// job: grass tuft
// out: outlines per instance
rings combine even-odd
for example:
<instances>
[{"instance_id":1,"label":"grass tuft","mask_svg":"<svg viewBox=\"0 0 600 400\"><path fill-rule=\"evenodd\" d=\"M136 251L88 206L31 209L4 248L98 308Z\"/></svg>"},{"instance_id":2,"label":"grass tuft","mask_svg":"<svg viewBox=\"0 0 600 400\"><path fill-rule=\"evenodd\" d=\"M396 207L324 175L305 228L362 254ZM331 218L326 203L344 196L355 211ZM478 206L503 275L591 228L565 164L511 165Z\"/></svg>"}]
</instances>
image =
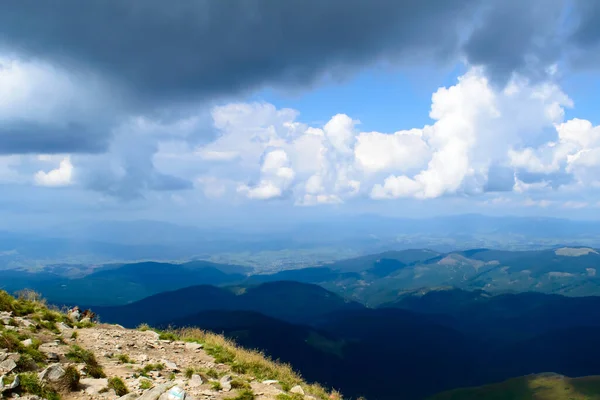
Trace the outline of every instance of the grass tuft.
<instances>
[{"instance_id":1,"label":"grass tuft","mask_svg":"<svg viewBox=\"0 0 600 400\"><path fill-rule=\"evenodd\" d=\"M256 396L255 395L253 391L249 389L245 389L241 391L234 397L227 398L227 400L254 400Z\"/></svg>"},{"instance_id":2,"label":"grass tuft","mask_svg":"<svg viewBox=\"0 0 600 400\"><path fill-rule=\"evenodd\" d=\"M39 379L36 373L21 373L19 375L20 383L20 387L19 385L21 391L27 393L49 400L60 400L60 395L53 389L43 384Z\"/></svg>"},{"instance_id":3,"label":"grass tuft","mask_svg":"<svg viewBox=\"0 0 600 400\"><path fill-rule=\"evenodd\" d=\"M94 378L105 378L106 376L102 368L96 359L94 354L90 351L84 349L79 346L74 345L69 352L65 355L68 359L72 361L87 364L84 370L86 374Z\"/></svg>"},{"instance_id":4,"label":"grass tuft","mask_svg":"<svg viewBox=\"0 0 600 400\"><path fill-rule=\"evenodd\" d=\"M126 354L118 354L117 357L118 361L123 364L131 364L135 362Z\"/></svg>"},{"instance_id":5,"label":"grass tuft","mask_svg":"<svg viewBox=\"0 0 600 400\"><path fill-rule=\"evenodd\" d=\"M113 389L118 396L120 397L125 395L130 392L129 391L126 385L123 381L123 380L117 377L113 377L108 379L108 390Z\"/></svg>"},{"instance_id":6,"label":"grass tuft","mask_svg":"<svg viewBox=\"0 0 600 400\"><path fill-rule=\"evenodd\" d=\"M152 381L151 381L148 379L143 379L141 380L140 381L140 388L144 390L149 389L153 387Z\"/></svg>"}]
</instances>

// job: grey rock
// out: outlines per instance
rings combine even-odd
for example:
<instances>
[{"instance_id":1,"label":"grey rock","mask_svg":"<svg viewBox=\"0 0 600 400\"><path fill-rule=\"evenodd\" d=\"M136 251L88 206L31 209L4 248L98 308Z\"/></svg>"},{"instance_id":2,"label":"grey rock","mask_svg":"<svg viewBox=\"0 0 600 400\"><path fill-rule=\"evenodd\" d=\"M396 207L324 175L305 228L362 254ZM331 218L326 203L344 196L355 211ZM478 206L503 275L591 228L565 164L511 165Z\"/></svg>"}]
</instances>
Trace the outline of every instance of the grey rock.
<instances>
[{"instance_id":1,"label":"grey rock","mask_svg":"<svg viewBox=\"0 0 600 400\"><path fill-rule=\"evenodd\" d=\"M60 380L66 373L63 367L59 364L52 364L45 369L40 373L38 374L38 378L42 381L56 382Z\"/></svg>"},{"instance_id":2,"label":"grey rock","mask_svg":"<svg viewBox=\"0 0 600 400\"><path fill-rule=\"evenodd\" d=\"M98 379L89 378L85 378L80 380L80 384L84 389L85 393L94 395L95 394L99 394L100 391L107 387L108 383L108 379L104 378Z\"/></svg>"},{"instance_id":3,"label":"grey rock","mask_svg":"<svg viewBox=\"0 0 600 400\"><path fill-rule=\"evenodd\" d=\"M148 336L153 340L158 340L160 336L159 333L156 332L151 330L147 330L149 331L145 331L144 334Z\"/></svg>"},{"instance_id":4,"label":"grey rock","mask_svg":"<svg viewBox=\"0 0 600 400\"><path fill-rule=\"evenodd\" d=\"M8 357L8 353L4 352L0 352L0 362L5 361Z\"/></svg>"},{"instance_id":5,"label":"grey rock","mask_svg":"<svg viewBox=\"0 0 600 400\"><path fill-rule=\"evenodd\" d=\"M160 361L165 365L165 368L169 370L174 372L179 370L179 369L176 363L164 359Z\"/></svg>"},{"instance_id":6,"label":"grey rock","mask_svg":"<svg viewBox=\"0 0 600 400\"><path fill-rule=\"evenodd\" d=\"M26 339L21 342L24 345L22 346L28 347L33 345L33 340L31 339Z\"/></svg>"},{"instance_id":7,"label":"grey rock","mask_svg":"<svg viewBox=\"0 0 600 400\"><path fill-rule=\"evenodd\" d=\"M23 318L18 318L16 319L19 325L27 328L35 325L35 324L28 320Z\"/></svg>"},{"instance_id":8,"label":"grey rock","mask_svg":"<svg viewBox=\"0 0 600 400\"><path fill-rule=\"evenodd\" d=\"M262 383L267 385L271 385L279 383L279 381L277 380L264 380L266 381L262 381Z\"/></svg>"},{"instance_id":9,"label":"grey rock","mask_svg":"<svg viewBox=\"0 0 600 400\"><path fill-rule=\"evenodd\" d=\"M59 355L58 354L53 352L50 352L46 354L47 358L48 361L52 363L56 363L60 361Z\"/></svg>"},{"instance_id":10,"label":"grey rock","mask_svg":"<svg viewBox=\"0 0 600 400\"><path fill-rule=\"evenodd\" d=\"M225 375L219 381L223 391L230 391L231 389L231 381L232 379L230 375Z\"/></svg>"},{"instance_id":11,"label":"grey rock","mask_svg":"<svg viewBox=\"0 0 600 400\"><path fill-rule=\"evenodd\" d=\"M164 393L170 388L172 387L172 383L165 383L167 384L162 384L155 387L144 392L138 399L139 400L156 400Z\"/></svg>"},{"instance_id":12,"label":"grey rock","mask_svg":"<svg viewBox=\"0 0 600 400\"><path fill-rule=\"evenodd\" d=\"M6 374L12 372L17 366L16 361L10 358L0 363L0 374Z\"/></svg>"},{"instance_id":13,"label":"grey rock","mask_svg":"<svg viewBox=\"0 0 600 400\"><path fill-rule=\"evenodd\" d=\"M4 391L12 390L16 388L20 385L20 376L16 375L11 383L5 386L4 385L4 376L0 377L0 394Z\"/></svg>"},{"instance_id":14,"label":"grey rock","mask_svg":"<svg viewBox=\"0 0 600 400\"><path fill-rule=\"evenodd\" d=\"M178 386L175 386L170 389L162 395L161 394L161 399L165 394L166 400L185 400L187 395L186 391Z\"/></svg>"},{"instance_id":15,"label":"grey rock","mask_svg":"<svg viewBox=\"0 0 600 400\"><path fill-rule=\"evenodd\" d=\"M304 391L300 385L293 386L290 390L291 393L294 393L302 395L306 394L304 392Z\"/></svg>"},{"instance_id":16,"label":"grey rock","mask_svg":"<svg viewBox=\"0 0 600 400\"><path fill-rule=\"evenodd\" d=\"M191 350L195 351L200 349L203 348L203 345L198 343L190 342L189 343L185 343L185 346L186 350Z\"/></svg>"},{"instance_id":17,"label":"grey rock","mask_svg":"<svg viewBox=\"0 0 600 400\"><path fill-rule=\"evenodd\" d=\"M63 322L60 322L56 324L56 325L59 330L59 331L63 332L73 329L68 326L68 325Z\"/></svg>"},{"instance_id":18,"label":"grey rock","mask_svg":"<svg viewBox=\"0 0 600 400\"><path fill-rule=\"evenodd\" d=\"M203 383L203 381L200 375L195 374L194 373L188 383L190 387L197 387L202 385Z\"/></svg>"},{"instance_id":19,"label":"grey rock","mask_svg":"<svg viewBox=\"0 0 600 400\"><path fill-rule=\"evenodd\" d=\"M138 398L138 395L135 393L132 392L118 398L118 400L134 400Z\"/></svg>"}]
</instances>

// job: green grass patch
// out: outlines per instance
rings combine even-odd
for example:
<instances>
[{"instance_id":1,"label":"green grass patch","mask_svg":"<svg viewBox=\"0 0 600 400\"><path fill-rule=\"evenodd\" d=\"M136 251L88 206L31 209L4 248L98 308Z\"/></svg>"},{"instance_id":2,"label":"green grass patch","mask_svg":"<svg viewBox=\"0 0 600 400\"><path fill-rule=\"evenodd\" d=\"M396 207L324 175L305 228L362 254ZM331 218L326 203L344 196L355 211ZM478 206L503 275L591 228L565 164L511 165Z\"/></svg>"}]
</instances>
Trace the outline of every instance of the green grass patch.
<instances>
[{"instance_id":1,"label":"green grass patch","mask_svg":"<svg viewBox=\"0 0 600 400\"><path fill-rule=\"evenodd\" d=\"M50 400L60 400L60 395L53 389L43 384L39 379L36 373L19 373L20 385L20 390L23 392L38 396L45 399Z\"/></svg>"},{"instance_id":2,"label":"green grass patch","mask_svg":"<svg viewBox=\"0 0 600 400\"><path fill-rule=\"evenodd\" d=\"M276 400L303 400L304 398L304 396L300 394L296 393L281 393L276 396Z\"/></svg>"},{"instance_id":3,"label":"green grass patch","mask_svg":"<svg viewBox=\"0 0 600 400\"><path fill-rule=\"evenodd\" d=\"M234 397L226 398L229 400L254 400L256 396L255 395L253 391L249 389L245 389L241 391Z\"/></svg>"},{"instance_id":4,"label":"green grass patch","mask_svg":"<svg viewBox=\"0 0 600 400\"><path fill-rule=\"evenodd\" d=\"M113 389L115 392L119 397L123 396L128 393L129 393L129 391L126 385L123 381L123 380L117 377L113 377L108 379L108 390Z\"/></svg>"},{"instance_id":5,"label":"green grass patch","mask_svg":"<svg viewBox=\"0 0 600 400\"><path fill-rule=\"evenodd\" d=\"M153 382L148 379L143 379L141 380L140 381L140 388L144 390L145 390L149 389L153 387Z\"/></svg>"},{"instance_id":6,"label":"green grass patch","mask_svg":"<svg viewBox=\"0 0 600 400\"><path fill-rule=\"evenodd\" d=\"M138 371L141 376L148 377L148 374L152 371L160 371L164 370L165 366L164 364L160 363L156 363L154 364L148 364L139 370Z\"/></svg>"},{"instance_id":7,"label":"green grass patch","mask_svg":"<svg viewBox=\"0 0 600 400\"><path fill-rule=\"evenodd\" d=\"M160 332L159 335L159 340L167 340L174 341L179 340L179 337L175 333L167 331L163 332Z\"/></svg>"},{"instance_id":8,"label":"green grass patch","mask_svg":"<svg viewBox=\"0 0 600 400\"><path fill-rule=\"evenodd\" d=\"M210 381L211 389L215 391L219 391L223 389L221 383L217 381Z\"/></svg>"},{"instance_id":9,"label":"green grass patch","mask_svg":"<svg viewBox=\"0 0 600 400\"><path fill-rule=\"evenodd\" d=\"M239 378L235 378L231 380L230 384L233 389L250 389L251 387L249 383Z\"/></svg>"},{"instance_id":10,"label":"green grass patch","mask_svg":"<svg viewBox=\"0 0 600 400\"><path fill-rule=\"evenodd\" d=\"M120 354L116 356L116 357L119 362L119 363L126 364L131 364L135 362L126 354Z\"/></svg>"},{"instance_id":11,"label":"green grass patch","mask_svg":"<svg viewBox=\"0 0 600 400\"><path fill-rule=\"evenodd\" d=\"M85 363L86 365L84 370L86 374L94 378L105 378L106 376L102 368L96 359L94 354L90 351L84 349L79 346L75 345L71 347L69 352L65 355L69 360L80 363Z\"/></svg>"}]
</instances>

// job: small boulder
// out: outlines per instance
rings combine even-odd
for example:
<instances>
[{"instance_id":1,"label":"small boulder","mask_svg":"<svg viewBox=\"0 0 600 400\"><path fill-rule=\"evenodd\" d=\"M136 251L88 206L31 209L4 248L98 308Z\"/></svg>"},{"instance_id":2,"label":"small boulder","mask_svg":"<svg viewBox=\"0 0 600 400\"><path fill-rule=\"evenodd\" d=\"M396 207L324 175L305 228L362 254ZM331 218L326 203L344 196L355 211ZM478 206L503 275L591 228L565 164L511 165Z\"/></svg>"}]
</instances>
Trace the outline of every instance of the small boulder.
<instances>
[{"instance_id":1,"label":"small boulder","mask_svg":"<svg viewBox=\"0 0 600 400\"><path fill-rule=\"evenodd\" d=\"M164 384L158 385L153 388L146 391L137 399L139 400L156 400L172 386L172 384L171 383L168 383Z\"/></svg>"},{"instance_id":2,"label":"small boulder","mask_svg":"<svg viewBox=\"0 0 600 400\"><path fill-rule=\"evenodd\" d=\"M93 395L99 394L100 392L108 386L108 379L105 378L97 379L90 378L80 379L80 384L84 389L85 393ZM157 399L152 399L155 400Z\"/></svg>"},{"instance_id":3,"label":"small boulder","mask_svg":"<svg viewBox=\"0 0 600 400\"><path fill-rule=\"evenodd\" d=\"M190 387L197 387L202 385L203 383L203 381L199 374L193 374L191 378L188 383Z\"/></svg>"},{"instance_id":4,"label":"small boulder","mask_svg":"<svg viewBox=\"0 0 600 400\"><path fill-rule=\"evenodd\" d=\"M277 380L266 380L261 383L268 385L271 385L279 383L279 381Z\"/></svg>"},{"instance_id":5,"label":"small boulder","mask_svg":"<svg viewBox=\"0 0 600 400\"><path fill-rule=\"evenodd\" d=\"M304 391L300 385L296 385L290 389L290 392L293 393L303 395L305 394Z\"/></svg>"},{"instance_id":6,"label":"small boulder","mask_svg":"<svg viewBox=\"0 0 600 400\"><path fill-rule=\"evenodd\" d=\"M204 347L202 346L204 345L197 343L193 342L192 342L185 343L185 345L186 350L189 350L196 351Z\"/></svg>"},{"instance_id":7,"label":"small boulder","mask_svg":"<svg viewBox=\"0 0 600 400\"><path fill-rule=\"evenodd\" d=\"M160 362L164 364L166 369L174 372L179 370L179 369L176 363L164 359Z\"/></svg>"},{"instance_id":8,"label":"small boulder","mask_svg":"<svg viewBox=\"0 0 600 400\"><path fill-rule=\"evenodd\" d=\"M10 384L4 385L4 376L0 376L0 393L7 391L12 390L16 388L20 385L20 379L19 375L16 375L13 380Z\"/></svg>"},{"instance_id":9,"label":"small boulder","mask_svg":"<svg viewBox=\"0 0 600 400\"><path fill-rule=\"evenodd\" d=\"M56 324L56 325L59 331L63 332L73 329L68 326L68 325L63 322L60 322Z\"/></svg>"},{"instance_id":10,"label":"small boulder","mask_svg":"<svg viewBox=\"0 0 600 400\"><path fill-rule=\"evenodd\" d=\"M16 361L11 358L9 358L4 361L0 363L0 374L4 375L9 373L13 371L13 370L17 368L17 366Z\"/></svg>"},{"instance_id":11,"label":"small boulder","mask_svg":"<svg viewBox=\"0 0 600 400\"><path fill-rule=\"evenodd\" d=\"M166 400L185 400L186 398L186 391L181 388L177 386L175 386L167 391L165 394L166 394Z\"/></svg>"},{"instance_id":12,"label":"small boulder","mask_svg":"<svg viewBox=\"0 0 600 400\"><path fill-rule=\"evenodd\" d=\"M132 392L131 392L127 394L118 398L117 400L134 400L138 398L138 396L136 393Z\"/></svg>"},{"instance_id":13,"label":"small boulder","mask_svg":"<svg viewBox=\"0 0 600 400\"><path fill-rule=\"evenodd\" d=\"M66 372L64 368L59 364L52 364L45 369L40 373L38 374L38 378L42 381L57 382L61 380L65 376Z\"/></svg>"},{"instance_id":14,"label":"small boulder","mask_svg":"<svg viewBox=\"0 0 600 400\"><path fill-rule=\"evenodd\" d=\"M231 381L232 379L230 375L225 375L219 381L223 391L230 391L231 389Z\"/></svg>"},{"instance_id":15,"label":"small boulder","mask_svg":"<svg viewBox=\"0 0 600 400\"><path fill-rule=\"evenodd\" d=\"M23 346L28 347L32 346L33 344L33 340L29 338L30 339L26 339L21 342Z\"/></svg>"}]
</instances>

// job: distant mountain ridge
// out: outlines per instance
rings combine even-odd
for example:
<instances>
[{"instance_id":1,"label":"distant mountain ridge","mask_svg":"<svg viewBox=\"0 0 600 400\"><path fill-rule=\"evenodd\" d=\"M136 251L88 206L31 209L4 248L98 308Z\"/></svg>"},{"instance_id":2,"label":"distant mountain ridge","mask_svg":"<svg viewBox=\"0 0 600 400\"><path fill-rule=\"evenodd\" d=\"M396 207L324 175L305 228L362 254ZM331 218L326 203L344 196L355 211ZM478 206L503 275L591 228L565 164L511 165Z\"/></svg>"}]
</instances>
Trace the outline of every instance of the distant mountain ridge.
<instances>
[{"instance_id":1,"label":"distant mountain ridge","mask_svg":"<svg viewBox=\"0 0 600 400\"><path fill-rule=\"evenodd\" d=\"M510 294L495 296L481 290L473 292L456 289L417 291L404 294L397 302L378 309L371 309L346 300L316 285L294 282L276 281L256 285L223 287L197 286L159 294L128 305L95 309L104 321L130 326L145 322L160 326L195 326L225 334L247 347L260 349L268 355L293 364L306 376L342 389L351 396L390 400L396 398L396 389L400 384L404 399L421 399L437 392L453 388L486 384L525 374L554 371L571 376L600 374L600 349L595 344L600 333L600 297L573 298L539 293Z\"/></svg>"},{"instance_id":2,"label":"distant mountain ridge","mask_svg":"<svg viewBox=\"0 0 600 400\"><path fill-rule=\"evenodd\" d=\"M360 309L365 307L358 303L346 300L318 286L289 281L263 283L257 286L220 288L208 285L194 286L173 291L160 293L126 305L110 307L94 307L97 313L107 320L129 327L134 327L142 323L158 324L206 311L218 310L239 311L255 311L271 317L290 322L302 323L315 319L322 315L345 309Z\"/></svg>"}]
</instances>

